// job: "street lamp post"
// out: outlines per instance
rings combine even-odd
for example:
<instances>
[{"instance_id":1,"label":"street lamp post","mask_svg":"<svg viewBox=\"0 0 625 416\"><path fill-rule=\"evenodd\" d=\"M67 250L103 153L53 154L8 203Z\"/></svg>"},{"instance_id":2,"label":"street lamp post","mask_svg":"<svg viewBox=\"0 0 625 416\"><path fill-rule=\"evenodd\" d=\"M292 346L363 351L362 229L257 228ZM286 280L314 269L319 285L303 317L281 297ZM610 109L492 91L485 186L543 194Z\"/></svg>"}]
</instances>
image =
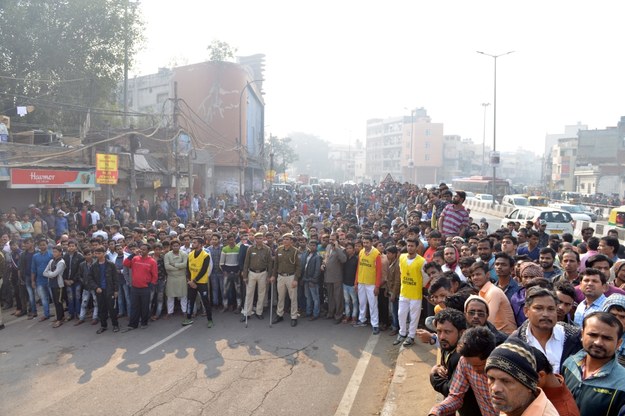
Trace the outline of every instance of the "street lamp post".
<instances>
[{"instance_id":1,"label":"street lamp post","mask_svg":"<svg viewBox=\"0 0 625 416\"><path fill-rule=\"evenodd\" d=\"M477 53L494 58L494 87L493 110L493 152L497 151L496 150L496 129L497 95L497 58L513 53L515 51L510 51L498 55L494 55L486 53L482 51L476 51ZM492 206L494 209L496 197L496 167L493 163L493 170L492 187L493 199Z\"/></svg>"},{"instance_id":2,"label":"street lamp post","mask_svg":"<svg viewBox=\"0 0 625 416\"><path fill-rule=\"evenodd\" d=\"M241 200L243 192L243 173L244 169L243 162L243 152L242 127L242 97L244 93L251 84L264 81L264 79L257 79L255 80L247 81L243 89L241 90L239 104L239 136L238 140L239 152L239 200ZM253 189L253 182L252 187Z\"/></svg>"},{"instance_id":3,"label":"street lamp post","mask_svg":"<svg viewBox=\"0 0 625 416\"><path fill-rule=\"evenodd\" d=\"M481 175L484 176L485 174L485 137L486 129L486 113L487 107L491 104L489 103L484 103L480 104L482 105L484 109L483 126L483 133L482 154L482 162Z\"/></svg>"},{"instance_id":4,"label":"street lamp post","mask_svg":"<svg viewBox=\"0 0 625 416\"><path fill-rule=\"evenodd\" d=\"M410 142L410 152L408 160L408 167L410 174L410 183L414 183L414 170L413 147L413 142L414 128L416 109L411 110L411 119ZM409 110L405 106L404 109Z\"/></svg>"}]
</instances>

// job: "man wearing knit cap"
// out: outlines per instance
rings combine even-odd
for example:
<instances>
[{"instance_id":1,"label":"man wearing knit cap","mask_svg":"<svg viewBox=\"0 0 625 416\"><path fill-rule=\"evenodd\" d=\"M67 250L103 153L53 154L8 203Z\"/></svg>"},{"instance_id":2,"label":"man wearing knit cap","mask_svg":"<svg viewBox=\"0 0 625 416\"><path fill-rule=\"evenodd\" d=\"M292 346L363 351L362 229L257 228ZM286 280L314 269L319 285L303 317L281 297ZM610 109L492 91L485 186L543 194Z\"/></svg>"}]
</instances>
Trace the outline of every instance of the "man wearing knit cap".
<instances>
[{"instance_id":1,"label":"man wearing knit cap","mask_svg":"<svg viewBox=\"0 0 625 416\"><path fill-rule=\"evenodd\" d=\"M537 387L538 381L538 374L536 370L536 362L533 352L529 346L519 339L512 338L495 349L487 359L485 369L488 381L491 403L495 409L506 415L535 415L558 416L558 412L541 389Z\"/></svg>"},{"instance_id":2,"label":"man wearing knit cap","mask_svg":"<svg viewBox=\"0 0 625 416\"><path fill-rule=\"evenodd\" d=\"M488 320L495 325L497 329L509 335L517 328L512 308L508 299L503 291L499 288L491 283L490 279L488 263L483 262L476 262L470 268L471 282L479 292L479 296L483 298L487 301L490 311Z\"/></svg>"},{"instance_id":3,"label":"man wearing knit cap","mask_svg":"<svg viewBox=\"0 0 625 416\"><path fill-rule=\"evenodd\" d=\"M492 323L488 321L489 311L488 303L482 298L476 295L470 295L464 303L464 307L465 317L469 326L472 327L484 327L491 331L495 337L496 345L499 345L507 340L508 335L496 329Z\"/></svg>"}]
</instances>

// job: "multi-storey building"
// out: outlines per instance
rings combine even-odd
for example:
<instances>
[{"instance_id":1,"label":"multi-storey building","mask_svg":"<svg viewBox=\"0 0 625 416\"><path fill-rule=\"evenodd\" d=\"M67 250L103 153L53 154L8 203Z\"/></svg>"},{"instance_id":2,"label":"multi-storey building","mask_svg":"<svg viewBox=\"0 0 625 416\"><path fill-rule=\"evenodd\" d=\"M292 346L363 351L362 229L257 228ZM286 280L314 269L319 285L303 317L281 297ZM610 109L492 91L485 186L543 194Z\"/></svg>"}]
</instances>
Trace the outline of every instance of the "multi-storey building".
<instances>
[{"instance_id":1,"label":"multi-storey building","mask_svg":"<svg viewBox=\"0 0 625 416\"><path fill-rule=\"evenodd\" d=\"M382 180L389 174L396 180L422 184L436 183L441 176L441 170L443 163L443 123L432 123L424 108L418 108L412 111L410 116L395 117L386 119L371 119L367 121L366 160L366 176L372 180L378 182Z\"/></svg>"}]
</instances>

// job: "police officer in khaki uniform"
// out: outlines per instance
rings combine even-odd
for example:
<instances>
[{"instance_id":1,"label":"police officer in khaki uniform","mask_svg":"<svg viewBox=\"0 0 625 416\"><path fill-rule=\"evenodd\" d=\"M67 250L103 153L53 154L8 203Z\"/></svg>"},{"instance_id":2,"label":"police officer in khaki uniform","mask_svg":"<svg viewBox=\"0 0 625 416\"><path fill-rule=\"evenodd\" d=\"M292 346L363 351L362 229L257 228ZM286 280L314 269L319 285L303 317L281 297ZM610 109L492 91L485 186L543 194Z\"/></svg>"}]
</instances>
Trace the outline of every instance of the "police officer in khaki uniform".
<instances>
[{"instance_id":1,"label":"police officer in khaki uniform","mask_svg":"<svg viewBox=\"0 0 625 416\"><path fill-rule=\"evenodd\" d=\"M258 286L258 293L255 316L259 319L263 319L263 309L268 277L272 275L273 260L270 248L263 243L263 233L260 232L255 234L255 244L247 249L242 273L244 281L246 285L246 292L244 309L242 311L243 316L240 322L245 322L247 317L251 316L253 311L254 292Z\"/></svg>"},{"instance_id":2,"label":"police officer in khaki uniform","mask_svg":"<svg viewBox=\"0 0 625 416\"><path fill-rule=\"evenodd\" d=\"M277 280L278 301L277 310L277 314L272 323L277 323L283 320L285 298L287 290L291 303L291 327L297 326L297 312L298 308L297 295L297 288L301 273L301 266L297 249L293 245L293 236L290 232L282 236L283 245L277 248L273 270L273 274L270 280L272 284Z\"/></svg>"}]
</instances>

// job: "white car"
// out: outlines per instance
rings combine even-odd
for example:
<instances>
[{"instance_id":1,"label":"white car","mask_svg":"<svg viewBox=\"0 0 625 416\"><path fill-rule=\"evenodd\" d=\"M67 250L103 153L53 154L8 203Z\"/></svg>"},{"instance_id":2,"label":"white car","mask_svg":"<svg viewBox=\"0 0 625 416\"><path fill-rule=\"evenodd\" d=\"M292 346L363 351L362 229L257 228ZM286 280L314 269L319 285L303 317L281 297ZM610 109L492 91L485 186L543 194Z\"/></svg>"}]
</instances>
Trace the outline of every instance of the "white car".
<instances>
[{"instance_id":1,"label":"white car","mask_svg":"<svg viewBox=\"0 0 625 416\"><path fill-rule=\"evenodd\" d=\"M475 198L477 201L486 202L492 203L493 202L493 198L492 194L485 194L479 193L475 195ZM499 205L499 204L495 199L495 205Z\"/></svg>"},{"instance_id":2,"label":"white car","mask_svg":"<svg viewBox=\"0 0 625 416\"><path fill-rule=\"evenodd\" d=\"M475 194L475 193L469 191L465 191L466 197L465 201L475 201L477 200Z\"/></svg>"},{"instance_id":3,"label":"white car","mask_svg":"<svg viewBox=\"0 0 625 416\"><path fill-rule=\"evenodd\" d=\"M539 219L545 221L547 225L546 232L549 234L559 234L568 233L573 234L575 221L569 212L553 208L545 207L522 207L513 210L502 219L501 224L501 228L506 228L509 221L521 222L522 228L528 220L535 224Z\"/></svg>"},{"instance_id":4,"label":"white car","mask_svg":"<svg viewBox=\"0 0 625 416\"><path fill-rule=\"evenodd\" d=\"M569 212L575 221L584 221L591 222L591 216L585 213L579 205L568 204L564 203L550 203L549 207L560 209Z\"/></svg>"}]
</instances>

